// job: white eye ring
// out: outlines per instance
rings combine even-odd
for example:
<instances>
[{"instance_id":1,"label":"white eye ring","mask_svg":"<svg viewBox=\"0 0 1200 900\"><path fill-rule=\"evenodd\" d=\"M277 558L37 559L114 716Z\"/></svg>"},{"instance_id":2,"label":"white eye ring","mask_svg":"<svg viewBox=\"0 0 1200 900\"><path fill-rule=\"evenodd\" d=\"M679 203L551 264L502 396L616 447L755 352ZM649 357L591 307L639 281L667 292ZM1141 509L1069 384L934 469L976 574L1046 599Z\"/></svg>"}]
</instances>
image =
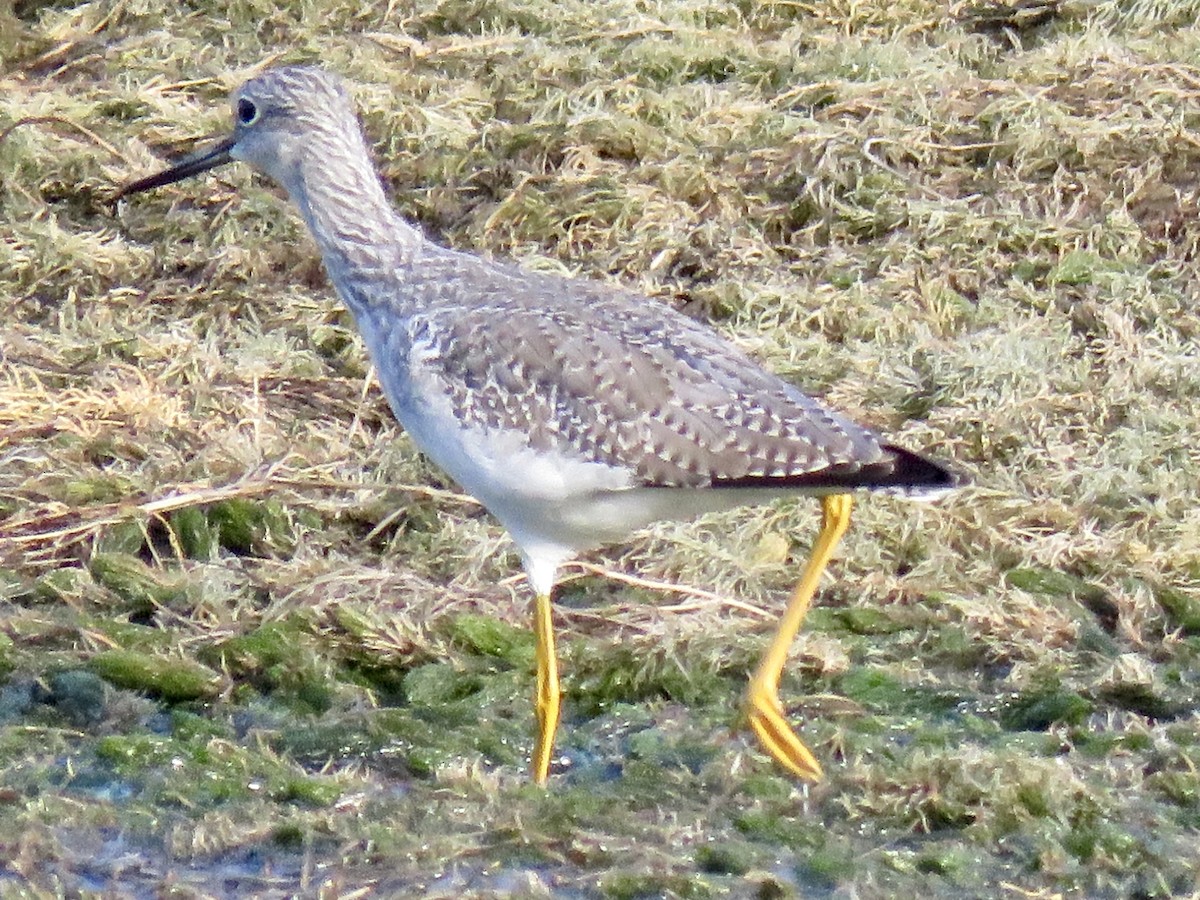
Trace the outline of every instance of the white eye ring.
<instances>
[{"instance_id":1,"label":"white eye ring","mask_svg":"<svg viewBox=\"0 0 1200 900\"><path fill-rule=\"evenodd\" d=\"M236 115L239 123L244 126L252 125L259 117L259 110L256 104L246 98L242 98L237 101L236 108Z\"/></svg>"}]
</instances>

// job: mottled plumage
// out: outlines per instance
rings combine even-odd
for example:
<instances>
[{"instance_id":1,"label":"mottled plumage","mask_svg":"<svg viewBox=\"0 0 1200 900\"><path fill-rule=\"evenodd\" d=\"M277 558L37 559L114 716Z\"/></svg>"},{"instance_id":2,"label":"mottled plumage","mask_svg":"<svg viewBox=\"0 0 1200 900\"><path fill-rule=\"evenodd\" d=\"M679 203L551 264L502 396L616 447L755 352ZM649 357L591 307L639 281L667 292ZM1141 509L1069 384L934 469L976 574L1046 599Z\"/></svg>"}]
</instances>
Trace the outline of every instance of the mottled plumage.
<instances>
[{"instance_id":1,"label":"mottled plumage","mask_svg":"<svg viewBox=\"0 0 1200 900\"><path fill-rule=\"evenodd\" d=\"M826 408L759 366L703 325L637 294L598 282L540 274L440 247L395 213L384 194L347 94L338 77L311 67L283 67L249 80L234 96L235 133L226 142L126 188L126 194L171 182L233 159L248 161L283 185L302 213L338 291L357 320L393 411L417 444L503 522L520 548L539 601L539 779L544 779L557 711L557 676L552 657L548 597L560 564L580 551L617 539L654 521L794 494L834 496L859 487L927 494L948 490L956 480L945 468L881 441L873 433ZM770 707L778 671L756 676L749 702L751 723L771 752L805 778L820 770ZM849 516L849 501L826 501L827 526L802 587L809 595ZM775 648L768 669L782 664L783 651Z\"/></svg>"}]
</instances>

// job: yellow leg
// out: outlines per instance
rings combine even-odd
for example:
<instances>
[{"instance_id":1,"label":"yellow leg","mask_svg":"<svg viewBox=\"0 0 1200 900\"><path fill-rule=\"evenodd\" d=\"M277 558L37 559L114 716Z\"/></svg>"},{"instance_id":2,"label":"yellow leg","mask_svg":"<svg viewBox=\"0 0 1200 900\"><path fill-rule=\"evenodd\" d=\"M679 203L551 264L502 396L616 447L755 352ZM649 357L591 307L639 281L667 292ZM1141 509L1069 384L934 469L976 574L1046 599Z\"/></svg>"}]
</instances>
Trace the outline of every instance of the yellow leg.
<instances>
[{"instance_id":1,"label":"yellow leg","mask_svg":"<svg viewBox=\"0 0 1200 900\"><path fill-rule=\"evenodd\" d=\"M544 785L548 776L554 739L560 716L560 690L549 594L539 593L535 599L536 675L536 712L539 730L533 757L533 778L538 785Z\"/></svg>"},{"instance_id":2,"label":"yellow leg","mask_svg":"<svg viewBox=\"0 0 1200 900\"><path fill-rule=\"evenodd\" d=\"M806 568L790 599L782 620L770 645L750 681L746 697L746 719L767 752L786 768L804 780L819 781L823 778L820 764L784 719L778 693L779 680L791 645L803 622L822 575L836 546L849 525L852 501L849 494L828 495L822 499L823 523Z\"/></svg>"}]
</instances>

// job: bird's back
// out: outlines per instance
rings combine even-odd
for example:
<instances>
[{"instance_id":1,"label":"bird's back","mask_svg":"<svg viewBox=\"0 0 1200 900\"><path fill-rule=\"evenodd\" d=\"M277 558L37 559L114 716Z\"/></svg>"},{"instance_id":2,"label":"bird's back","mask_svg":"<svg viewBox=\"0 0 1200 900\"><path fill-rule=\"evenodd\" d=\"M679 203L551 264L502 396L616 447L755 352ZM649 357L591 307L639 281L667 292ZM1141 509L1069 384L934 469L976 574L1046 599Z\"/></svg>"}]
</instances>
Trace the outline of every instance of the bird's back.
<instances>
[{"instance_id":1,"label":"bird's back","mask_svg":"<svg viewBox=\"0 0 1200 900\"><path fill-rule=\"evenodd\" d=\"M624 474L630 487L804 487L804 482L885 482L896 455L869 431L830 411L768 371L700 323L643 296L596 281L558 277L447 250L427 241L364 315L377 321L363 329L395 332L372 348L390 398L403 421L416 385L422 397L434 396L463 428L509 436L536 453L600 465Z\"/></svg>"}]
</instances>

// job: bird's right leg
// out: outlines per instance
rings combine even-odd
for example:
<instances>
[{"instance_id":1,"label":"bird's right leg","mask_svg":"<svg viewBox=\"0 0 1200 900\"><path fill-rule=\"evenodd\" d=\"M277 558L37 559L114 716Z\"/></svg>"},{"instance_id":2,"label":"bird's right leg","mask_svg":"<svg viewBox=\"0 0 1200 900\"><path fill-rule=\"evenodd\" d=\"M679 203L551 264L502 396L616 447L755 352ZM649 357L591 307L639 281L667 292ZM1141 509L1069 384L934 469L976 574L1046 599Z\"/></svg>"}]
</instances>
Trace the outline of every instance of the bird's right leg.
<instances>
[{"instance_id":1,"label":"bird's right leg","mask_svg":"<svg viewBox=\"0 0 1200 900\"><path fill-rule=\"evenodd\" d=\"M560 700L561 696L551 612L551 601L549 592L538 591L535 599L534 622L536 645L536 683L535 706L538 725L538 734L532 761L533 776L537 785L544 785L548 776L554 740L560 716Z\"/></svg>"}]
</instances>

